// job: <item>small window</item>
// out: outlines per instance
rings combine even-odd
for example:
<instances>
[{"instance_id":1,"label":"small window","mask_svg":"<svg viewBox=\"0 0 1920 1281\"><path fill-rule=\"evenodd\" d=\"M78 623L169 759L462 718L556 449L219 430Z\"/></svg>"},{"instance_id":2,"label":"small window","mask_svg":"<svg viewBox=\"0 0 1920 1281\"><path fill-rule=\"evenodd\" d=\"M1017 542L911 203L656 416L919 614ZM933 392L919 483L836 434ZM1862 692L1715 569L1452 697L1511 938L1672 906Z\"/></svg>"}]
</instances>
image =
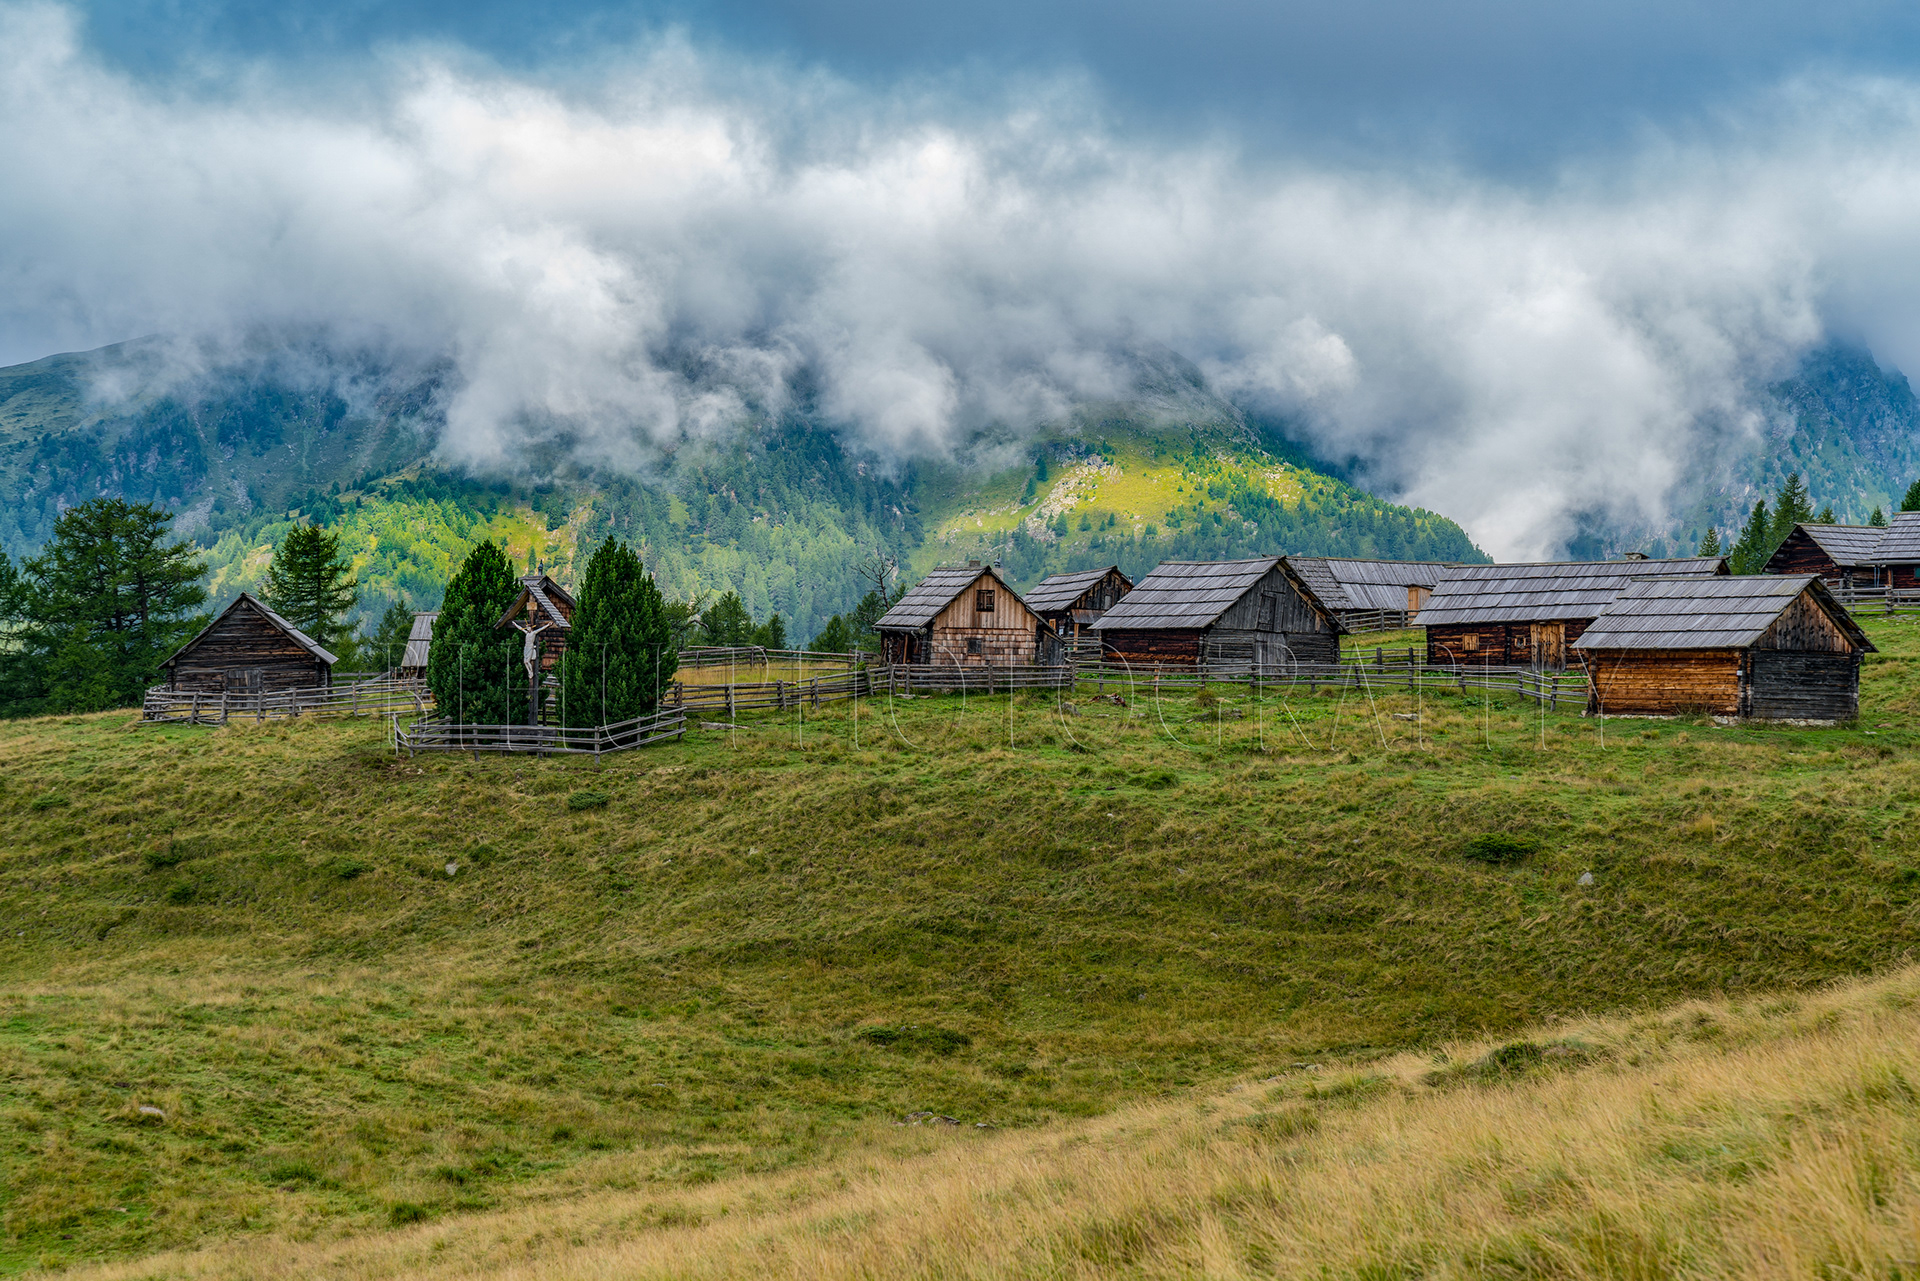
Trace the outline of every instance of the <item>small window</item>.
<instances>
[{"instance_id":1,"label":"small window","mask_svg":"<svg viewBox=\"0 0 1920 1281\"><path fill-rule=\"evenodd\" d=\"M989 613L995 611L995 591L984 589L976 591L976 611L980 613Z\"/></svg>"},{"instance_id":2,"label":"small window","mask_svg":"<svg viewBox=\"0 0 1920 1281\"><path fill-rule=\"evenodd\" d=\"M1479 638L1477 634L1467 634L1462 637L1462 649L1468 652L1476 652L1479 648Z\"/></svg>"},{"instance_id":3,"label":"small window","mask_svg":"<svg viewBox=\"0 0 1920 1281\"><path fill-rule=\"evenodd\" d=\"M978 637L971 637L967 639L967 648L966 652L970 655L979 655L983 653L983 646L982 639Z\"/></svg>"}]
</instances>

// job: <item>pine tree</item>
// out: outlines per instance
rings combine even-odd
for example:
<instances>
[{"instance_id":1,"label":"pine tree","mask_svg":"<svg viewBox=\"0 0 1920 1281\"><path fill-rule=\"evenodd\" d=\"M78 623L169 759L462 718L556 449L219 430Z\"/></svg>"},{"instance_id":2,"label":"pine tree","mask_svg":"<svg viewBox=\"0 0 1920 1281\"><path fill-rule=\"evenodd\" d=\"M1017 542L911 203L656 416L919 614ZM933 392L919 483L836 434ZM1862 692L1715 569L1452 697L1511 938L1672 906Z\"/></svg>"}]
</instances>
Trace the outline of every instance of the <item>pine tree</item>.
<instances>
[{"instance_id":1,"label":"pine tree","mask_svg":"<svg viewBox=\"0 0 1920 1281\"><path fill-rule=\"evenodd\" d=\"M854 640L850 626L841 614L832 615L820 632L809 644L808 651L818 653L850 653L854 647Z\"/></svg>"},{"instance_id":2,"label":"pine tree","mask_svg":"<svg viewBox=\"0 0 1920 1281\"><path fill-rule=\"evenodd\" d=\"M1736 574L1749 574L1758 572L1770 556L1773 549L1771 538L1772 530L1764 500L1757 500L1730 554L1730 570Z\"/></svg>"},{"instance_id":3,"label":"pine tree","mask_svg":"<svg viewBox=\"0 0 1920 1281\"><path fill-rule=\"evenodd\" d=\"M591 557L578 597L568 648L560 663L567 724L582 727L619 723L653 712L678 668L664 599L632 549L609 536Z\"/></svg>"},{"instance_id":4,"label":"pine tree","mask_svg":"<svg viewBox=\"0 0 1920 1281\"><path fill-rule=\"evenodd\" d=\"M1888 520L1882 508L1876 505L1869 517L1867 522L1869 526L1883 528L1887 526Z\"/></svg>"},{"instance_id":5,"label":"pine tree","mask_svg":"<svg viewBox=\"0 0 1920 1281\"><path fill-rule=\"evenodd\" d=\"M332 649L349 631L337 620L357 602L357 585L352 576L348 559L340 552L338 534L330 534L313 525L299 525L290 530L275 552L265 580L266 603L323 648Z\"/></svg>"},{"instance_id":6,"label":"pine tree","mask_svg":"<svg viewBox=\"0 0 1920 1281\"><path fill-rule=\"evenodd\" d=\"M1813 519L1811 523L1826 525L1833 525L1838 523L1833 507L1829 503Z\"/></svg>"},{"instance_id":7,"label":"pine tree","mask_svg":"<svg viewBox=\"0 0 1920 1281\"><path fill-rule=\"evenodd\" d=\"M52 538L40 556L24 562L26 627L21 639L46 706L52 710L93 710L138 704L159 673L159 665L206 623L195 611L208 595L197 581L206 570L186 541L163 542L171 515L148 504L101 497L70 509L56 521Z\"/></svg>"},{"instance_id":8,"label":"pine tree","mask_svg":"<svg viewBox=\"0 0 1920 1281\"><path fill-rule=\"evenodd\" d=\"M519 724L526 718L525 673L522 664L523 637L516 629L495 626L517 599L522 587L500 545L484 541L474 546L448 585L430 647L427 680L435 698L439 716L471 724ZM518 682L520 697L513 696Z\"/></svg>"},{"instance_id":9,"label":"pine tree","mask_svg":"<svg viewBox=\"0 0 1920 1281\"><path fill-rule=\"evenodd\" d=\"M1770 531L1770 543L1762 560L1770 558L1772 553L1793 531L1796 525L1811 522L1813 514L1810 498L1798 471L1789 474L1778 493Z\"/></svg>"},{"instance_id":10,"label":"pine tree","mask_svg":"<svg viewBox=\"0 0 1920 1281\"><path fill-rule=\"evenodd\" d=\"M781 615L776 612L766 622L754 628L751 637L751 643L768 650L783 651L787 649L787 640L785 622Z\"/></svg>"},{"instance_id":11,"label":"pine tree","mask_svg":"<svg viewBox=\"0 0 1920 1281\"><path fill-rule=\"evenodd\" d=\"M1718 556L1722 554L1720 540L1717 530L1710 526L1701 540L1695 555L1703 557Z\"/></svg>"},{"instance_id":12,"label":"pine tree","mask_svg":"<svg viewBox=\"0 0 1920 1281\"><path fill-rule=\"evenodd\" d=\"M1920 479L1916 479L1910 486L1902 500L1899 512L1920 511Z\"/></svg>"},{"instance_id":13,"label":"pine tree","mask_svg":"<svg viewBox=\"0 0 1920 1281\"><path fill-rule=\"evenodd\" d=\"M399 666L404 655L405 646L411 634L414 613L403 597L391 603L381 616L375 631L368 644L375 662L384 668L391 669Z\"/></svg>"},{"instance_id":14,"label":"pine tree","mask_svg":"<svg viewBox=\"0 0 1920 1281\"><path fill-rule=\"evenodd\" d=\"M705 634L707 644L717 646L738 646L750 644L753 627L752 618L737 593L729 590L700 615L700 625Z\"/></svg>"}]
</instances>

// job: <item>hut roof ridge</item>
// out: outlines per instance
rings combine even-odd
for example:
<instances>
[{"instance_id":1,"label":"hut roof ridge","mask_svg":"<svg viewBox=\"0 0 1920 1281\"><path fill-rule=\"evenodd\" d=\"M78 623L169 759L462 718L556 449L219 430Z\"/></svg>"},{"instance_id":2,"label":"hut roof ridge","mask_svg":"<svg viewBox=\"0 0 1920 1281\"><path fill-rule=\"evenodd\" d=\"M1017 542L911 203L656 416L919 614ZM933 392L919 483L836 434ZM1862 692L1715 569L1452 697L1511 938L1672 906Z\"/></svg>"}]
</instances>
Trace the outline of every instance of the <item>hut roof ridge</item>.
<instances>
[{"instance_id":1,"label":"hut roof ridge","mask_svg":"<svg viewBox=\"0 0 1920 1281\"><path fill-rule=\"evenodd\" d=\"M1194 629L1209 627L1275 566L1284 566L1284 557L1271 556L1227 561L1164 561L1139 580L1130 592L1093 624L1096 629ZM1311 603L1326 607L1293 570L1284 570Z\"/></svg>"},{"instance_id":2,"label":"hut roof ridge","mask_svg":"<svg viewBox=\"0 0 1920 1281\"><path fill-rule=\"evenodd\" d=\"M911 630L927 625L983 576L992 576L998 585L1019 599L996 565L938 566L925 575L873 625L878 630Z\"/></svg>"},{"instance_id":3,"label":"hut roof ridge","mask_svg":"<svg viewBox=\"0 0 1920 1281\"><path fill-rule=\"evenodd\" d=\"M1762 574L1707 578L1635 578L1572 646L1580 650L1743 649L1755 643L1792 602L1808 591L1854 643L1869 652L1875 649L1860 627L1833 597L1816 574L1774 575Z\"/></svg>"},{"instance_id":4,"label":"hut roof ridge","mask_svg":"<svg viewBox=\"0 0 1920 1281\"><path fill-rule=\"evenodd\" d=\"M1111 573L1118 571L1118 565L1110 565L1099 569L1075 571L1047 576L1028 591L1023 598L1029 609L1040 612L1067 608L1090 588Z\"/></svg>"},{"instance_id":5,"label":"hut roof ridge","mask_svg":"<svg viewBox=\"0 0 1920 1281\"><path fill-rule=\"evenodd\" d=\"M310 653L326 662L330 667L338 662L338 657L324 648L250 592L242 591L236 599L177 649L160 666L169 666L235 610L245 604L258 611L273 624Z\"/></svg>"},{"instance_id":6,"label":"hut roof ridge","mask_svg":"<svg viewBox=\"0 0 1920 1281\"><path fill-rule=\"evenodd\" d=\"M1443 575L1419 616L1426 626L1585 619L1595 617L1637 577L1673 577L1696 578L1726 575L1725 557L1691 557L1650 560L1576 562L1539 562L1454 566Z\"/></svg>"}]
</instances>

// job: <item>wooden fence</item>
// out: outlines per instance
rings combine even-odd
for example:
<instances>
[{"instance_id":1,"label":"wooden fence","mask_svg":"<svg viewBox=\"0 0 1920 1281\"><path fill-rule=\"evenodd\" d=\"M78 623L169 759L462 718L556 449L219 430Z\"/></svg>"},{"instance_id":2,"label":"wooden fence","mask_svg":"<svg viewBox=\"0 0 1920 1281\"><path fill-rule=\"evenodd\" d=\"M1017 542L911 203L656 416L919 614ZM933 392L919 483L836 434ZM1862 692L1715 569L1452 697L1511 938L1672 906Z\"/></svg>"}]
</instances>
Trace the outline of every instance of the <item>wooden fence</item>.
<instances>
[{"instance_id":1,"label":"wooden fence","mask_svg":"<svg viewBox=\"0 0 1920 1281\"><path fill-rule=\"evenodd\" d=\"M1403 630L1410 626L1409 615L1406 610L1379 609L1340 611L1339 620L1348 633Z\"/></svg>"},{"instance_id":2,"label":"wooden fence","mask_svg":"<svg viewBox=\"0 0 1920 1281\"><path fill-rule=\"evenodd\" d=\"M747 666L803 662L828 666L855 667L878 660L878 655L865 652L837 653L769 649L757 646L733 647L688 647L678 652L678 667L692 670L732 665Z\"/></svg>"},{"instance_id":3,"label":"wooden fence","mask_svg":"<svg viewBox=\"0 0 1920 1281\"><path fill-rule=\"evenodd\" d=\"M320 718L394 715L408 713L423 715L433 709L433 697L424 680L416 678L391 678L382 676L318 687L252 694L176 691L160 686L147 689L142 710L142 721L220 725L237 718L259 721L307 716Z\"/></svg>"},{"instance_id":4,"label":"wooden fence","mask_svg":"<svg viewBox=\"0 0 1920 1281\"><path fill-rule=\"evenodd\" d=\"M424 719L396 730L395 747L410 753L432 751L599 755L630 750L682 736L687 718L684 709L674 708L607 726L573 728L529 725L471 725L437 719Z\"/></svg>"},{"instance_id":5,"label":"wooden fence","mask_svg":"<svg viewBox=\"0 0 1920 1281\"><path fill-rule=\"evenodd\" d=\"M739 712L753 710L786 710L804 706L817 707L823 703L870 695L875 692L874 668L863 667L836 675L787 680L709 685L672 683L663 704L671 707L724 713L729 720Z\"/></svg>"},{"instance_id":6,"label":"wooden fence","mask_svg":"<svg viewBox=\"0 0 1920 1281\"><path fill-rule=\"evenodd\" d=\"M1854 613L1872 613L1887 614L1920 612L1920 589L1896 589L1884 586L1864 587L1828 582L1828 587L1837 600Z\"/></svg>"}]
</instances>

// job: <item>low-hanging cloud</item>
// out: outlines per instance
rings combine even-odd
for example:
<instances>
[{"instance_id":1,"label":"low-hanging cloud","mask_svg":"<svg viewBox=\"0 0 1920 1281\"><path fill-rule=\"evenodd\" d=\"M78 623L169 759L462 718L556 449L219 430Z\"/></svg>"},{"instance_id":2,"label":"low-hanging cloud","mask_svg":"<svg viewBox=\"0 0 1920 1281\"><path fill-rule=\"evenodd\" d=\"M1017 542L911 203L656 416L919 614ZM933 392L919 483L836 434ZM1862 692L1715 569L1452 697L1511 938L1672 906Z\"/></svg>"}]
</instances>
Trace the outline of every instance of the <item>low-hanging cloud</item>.
<instances>
[{"instance_id":1,"label":"low-hanging cloud","mask_svg":"<svg viewBox=\"0 0 1920 1281\"><path fill-rule=\"evenodd\" d=\"M1648 520L1695 450L1754 427L1752 388L1838 325L1898 363L1920 349L1920 331L1907 307L1920 265L1920 87L1888 81L1791 85L1684 138L1652 138L1636 154L1569 168L1549 187L1516 187L1453 172L1369 173L1247 159L1223 142L1137 145L1101 126L1093 96L1071 82L1038 84L987 109L956 83L868 93L801 70L740 66L671 38L606 61L589 86L540 84L429 51L390 52L351 84L285 86L238 69L216 93L157 88L119 75L90 56L69 10L0 6L0 330L12 344L85 345L150 332L208 337L292 323L453 361L443 453L473 467L512 467L531 436L562 433L585 463L637 468L659 445L726 432L750 410L776 409L805 369L826 413L883 453L941 452L979 425L1043 423L1079 400L1126 394L1131 350L1162 346L1184 353L1239 402L1287 414L1327 453L1354 458L1387 493L1454 515L1496 555L1548 554L1583 510Z\"/></svg>"}]
</instances>

